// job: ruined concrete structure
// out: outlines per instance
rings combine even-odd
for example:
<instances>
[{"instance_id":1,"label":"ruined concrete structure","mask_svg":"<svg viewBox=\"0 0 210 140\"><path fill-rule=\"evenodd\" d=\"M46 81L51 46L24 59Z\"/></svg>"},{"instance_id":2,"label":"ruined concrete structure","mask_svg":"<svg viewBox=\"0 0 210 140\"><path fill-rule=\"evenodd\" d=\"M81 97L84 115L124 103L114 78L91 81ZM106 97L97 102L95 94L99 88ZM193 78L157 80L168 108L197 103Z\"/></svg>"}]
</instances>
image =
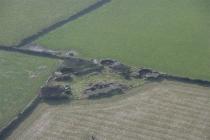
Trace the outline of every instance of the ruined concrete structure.
<instances>
[{"instance_id":1,"label":"ruined concrete structure","mask_svg":"<svg viewBox=\"0 0 210 140\"><path fill-rule=\"evenodd\" d=\"M56 72L55 71L53 80L60 82L71 81L73 80L73 78L71 74L64 74L60 72Z\"/></svg>"},{"instance_id":2,"label":"ruined concrete structure","mask_svg":"<svg viewBox=\"0 0 210 140\"><path fill-rule=\"evenodd\" d=\"M131 68L128 66L119 62L119 61L114 60L110 59L104 59L100 61L100 64L106 66L110 68L115 72L116 72L121 75L127 79L131 78L130 77L131 72Z\"/></svg>"},{"instance_id":3,"label":"ruined concrete structure","mask_svg":"<svg viewBox=\"0 0 210 140\"><path fill-rule=\"evenodd\" d=\"M126 89L127 91L128 87L126 86L121 84L115 83L99 83L95 84L91 86L84 91L84 95L89 98L92 99L97 98L108 97L112 96L116 94L123 94Z\"/></svg>"},{"instance_id":4,"label":"ruined concrete structure","mask_svg":"<svg viewBox=\"0 0 210 140\"><path fill-rule=\"evenodd\" d=\"M102 66L95 64L92 62L87 60L76 58L68 58L70 59L65 59L63 63L59 68L58 71L64 74L68 74L81 75L88 74L94 72L100 72L103 68Z\"/></svg>"},{"instance_id":5,"label":"ruined concrete structure","mask_svg":"<svg viewBox=\"0 0 210 140\"><path fill-rule=\"evenodd\" d=\"M151 69L146 68L142 68L138 71L139 77L140 78L144 78L150 80L158 80L159 79L160 81L161 77L161 74L158 72L154 71Z\"/></svg>"},{"instance_id":6,"label":"ruined concrete structure","mask_svg":"<svg viewBox=\"0 0 210 140\"><path fill-rule=\"evenodd\" d=\"M39 98L46 99L68 99L71 94L71 90L69 86L65 85L61 86L63 85L56 85L54 86L46 86L41 88L41 91L39 96L41 97Z\"/></svg>"}]
</instances>

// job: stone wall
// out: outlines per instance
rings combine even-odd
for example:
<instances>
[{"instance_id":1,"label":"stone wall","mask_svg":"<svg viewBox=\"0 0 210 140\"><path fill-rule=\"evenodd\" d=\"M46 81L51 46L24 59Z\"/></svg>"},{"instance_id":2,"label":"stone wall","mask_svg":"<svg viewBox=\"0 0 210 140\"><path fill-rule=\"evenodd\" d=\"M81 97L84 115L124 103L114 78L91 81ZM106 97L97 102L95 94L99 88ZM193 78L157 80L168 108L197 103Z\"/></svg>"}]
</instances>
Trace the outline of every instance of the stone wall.
<instances>
[{"instance_id":1,"label":"stone wall","mask_svg":"<svg viewBox=\"0 0 210 140\"><path fill-rule=\"evenodd\" d=\"M40 97L39 99L38 94L23 110L4 127L0 129L0 140L4 140L19 124L27 117L30 115L39 103L40 101Z\"/></svg>"}]
</instances>

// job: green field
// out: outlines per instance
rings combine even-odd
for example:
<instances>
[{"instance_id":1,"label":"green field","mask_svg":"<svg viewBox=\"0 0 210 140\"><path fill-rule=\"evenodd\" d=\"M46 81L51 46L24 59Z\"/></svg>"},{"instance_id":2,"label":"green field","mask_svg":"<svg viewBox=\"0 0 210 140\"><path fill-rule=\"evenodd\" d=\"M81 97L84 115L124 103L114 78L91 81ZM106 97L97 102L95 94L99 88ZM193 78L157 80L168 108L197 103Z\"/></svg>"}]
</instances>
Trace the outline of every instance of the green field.
<instances>
[{"instance_id":1,"label":"green field","mask_svg":"<svg viewBox=\"0 0 210 140\"><path fill-rule=\"evenodd\" d=\"M0 128L6 124L9 121L29 103L38 93L40 88L48 78L49 76L55 68L58 62L55 60L24 55L13 53L9 53L2 51L0 51L0 67L1 65L0 72Z\"/></svg>"},{"instance_id":2,"label":"green field","mask_svg":"<svg viewBox=\"0 0 210 140\"><path fill-rule=\"evenodd\" d=\"M112 0L112 2L93 12L49 34L37 41L39 43L53 49L74 49L79 52L81 56L92 58L106 58L108 57L118 59L127 64L138 67L142 66L154 68L154 69L176 75L183 76L187 76L193 78L205 79L210 80L210 66L209 62L210 58L210 16L210 3L206 0L151 0Z\"/></svg>"},{"instance_id":3,"label":"green field","mask_svg":"<svg viewBox=\"0 0 210 140\"><path fill-rule=\"evenodd\" d=\"M18 43L24 38L31 35L52 24L69 16L74 14L82 9L86 8L89 5L97 1L95 0L58 0L60 1L54 0L1 0L0 5L0 44L3 45L13 45Z\"/></svg>"}]
</instances>

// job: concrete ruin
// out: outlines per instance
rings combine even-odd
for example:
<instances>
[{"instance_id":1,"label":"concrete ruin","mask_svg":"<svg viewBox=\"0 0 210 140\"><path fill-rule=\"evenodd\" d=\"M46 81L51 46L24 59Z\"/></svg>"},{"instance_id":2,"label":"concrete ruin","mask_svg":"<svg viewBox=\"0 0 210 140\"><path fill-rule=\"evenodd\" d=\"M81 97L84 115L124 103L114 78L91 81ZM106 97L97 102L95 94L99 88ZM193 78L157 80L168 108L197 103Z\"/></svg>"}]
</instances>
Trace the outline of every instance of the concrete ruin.
<instances>
[{"instance_id":1,"label":"concrete ruin","mask_svg":"<svg viewBox=\"0 0 210 140\"><path fill-rule=\"evenodd\" d=\"M58 71L62 73L62 74L66 74L83 75L88 74L94 72L101 72L103 69L103 67L99 65L95 64L92 62L87 60L76 58L68 58L70 59L65 59L64 61L58 69Z\"/></svg>"},{"instance_id":2,"label":"concrete ruin","mask_svg":"<svg viewBox=\"0 0 210 140\"><path fill-rule=\"evenodd\" d=\"M149 80L161 80L161 78L162 78L160 73L152 70L153 69L146 68L142 68L138 71L139 77L140 78L141 78Z\"/></svg>"},{"instance_id":3,"label":"concrete ruin","mask_svg":"<svg viewBox=\"0 0 210 140\"><path fill-rule=\"evenodd\" d=\"M70 74L64 74L60 72L55 72L53 77L53 81L54 80L58 82L72 81L73 79L72 75Z\"/></svg>"},{"instance_id":4,"label":"concrete ruin","mask_svg":"<svg viewBox=\"0 0 210 140\"><path fill-rule=\"evenodd\" d=\"M131 68L128 66L119 62L119 61L114 60L110 59L104 59L100 61L100 64L104 66L106 66L113 70L115 72L121 75L126 79L129 79L130 77L131 72Z\"/></svg>"},{"instance_id":5,"label":"concrete ruin","mask_svg":"<svg viewBox=\"0 0 210 140\"><path fill-rule=\"evenodd\" d=\"M126 89L127 91L128 87L125 85L124 85L116 83L99 83L95 84L89 87L84 91L84 95L87 97L85 98L94 99L106 97L110 97L113 96L117 94L123 94Z\"/></svg>"},{"instance_id":6,"label":"concrete ruin","mask_svg":"<svg viewBox=\"0 0 210 140\"><path fill-rule=\"evenodd\" d=\"M41 91L39 97L43 99L69 99L69 98L71 94L71 90L69 86L67 85L57 85L53 86L46 86L41 88Z\"/></svg>"},{"instance_id":7,"label":"concrete ruin","mask_svg":"<svg viewBox=\"0 0 210 140\"><path fill-rule=\"evenodd\" d=\"M118 61L111 59L104 59L100 61L101 64L105 66L110 66L116 64L114 63L118 63Z\"/></svg>"}]
</instances>

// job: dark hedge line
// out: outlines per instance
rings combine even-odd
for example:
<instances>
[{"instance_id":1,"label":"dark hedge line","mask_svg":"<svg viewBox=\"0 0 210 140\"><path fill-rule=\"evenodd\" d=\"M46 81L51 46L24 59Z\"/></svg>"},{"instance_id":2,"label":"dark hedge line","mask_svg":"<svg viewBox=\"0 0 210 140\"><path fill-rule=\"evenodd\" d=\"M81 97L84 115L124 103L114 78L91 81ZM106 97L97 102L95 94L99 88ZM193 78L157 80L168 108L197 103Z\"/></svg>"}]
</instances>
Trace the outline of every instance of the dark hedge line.
<instances>
[{"instance_id":1,"label":"dark hedge line","mask_svg":"<svg viewBox=\"0 0 210 140\"><path fill-rule=\"evenodd\" d=\"M62 26L79 18L97 9L111 1L112 0L96 0L98 1L94 3L85 8L73 15L67 18L57 22L52 25L47 27L42 30L27 37L21 40L19 44L10 46L4 46L7 47L21 47L25 45L29 44L37 39L42 36Z\"/></svg>"},{"instance_id":2,"label":"dark hedge line","mask_svg":"<svg viewBox=\"0 0 210 140\"><path fill-rule=\"evenodd\" d=\"M42 100L38 97L40 96L38 96L34 98L23 110L4 127L0 129L0 140L2 140L6 139L7 136L13 132L15 128L17 128L19 124L23 121L24 121L25 118L29 116L40 102Z\"/></svg>"},{"instance_id":3,"label":"dark hedge line","mask_svg":"<svg viewBox=\"0 0 210 140\"><path fill-rule=\"evenodd\" d=\"M165 74L161 74L160 77L162 77L164 79L170 80L177 81L185 83L194 84L207 87L210 87L210 81L198 79L193 79L186 77L182 77L176 76Z\"/></svg>"},{"instance_id":4,"label":"dark hedge line","mask_svg":"<svg viewBox=\"0 0 210 140\"><path fill-rule=\"evenodd\" d=\"M207 87L210 87L210 81L206 80L199 79L195 79L187 77L177 76L173 75L160 72L154 70L150 68L142 68L136 72L134 73L137 73L137 78L141 78L149 80L153 80L157 81L166 79L167 80L176 81L185 83L194 84ZM148 77L146 76L149 75Z\"/></svg>"},{"instance_id":5,"label":"dark hedge line","mask_svg":"<svg viewBox=\"0 0 210 140\"><path fill-rule=\"evenodd\" d=\"M66 19L60 21L40 31L28 37L27 37L24 39L17 45L14 47L19 47L29 44L40 37L60 27L66 24L67 23L71 22L91 12L99 8L105 4L111 1L112 0L100 0L82 10L78 12L74 15L71 16Z\"/></svg>"}]
</instances>

